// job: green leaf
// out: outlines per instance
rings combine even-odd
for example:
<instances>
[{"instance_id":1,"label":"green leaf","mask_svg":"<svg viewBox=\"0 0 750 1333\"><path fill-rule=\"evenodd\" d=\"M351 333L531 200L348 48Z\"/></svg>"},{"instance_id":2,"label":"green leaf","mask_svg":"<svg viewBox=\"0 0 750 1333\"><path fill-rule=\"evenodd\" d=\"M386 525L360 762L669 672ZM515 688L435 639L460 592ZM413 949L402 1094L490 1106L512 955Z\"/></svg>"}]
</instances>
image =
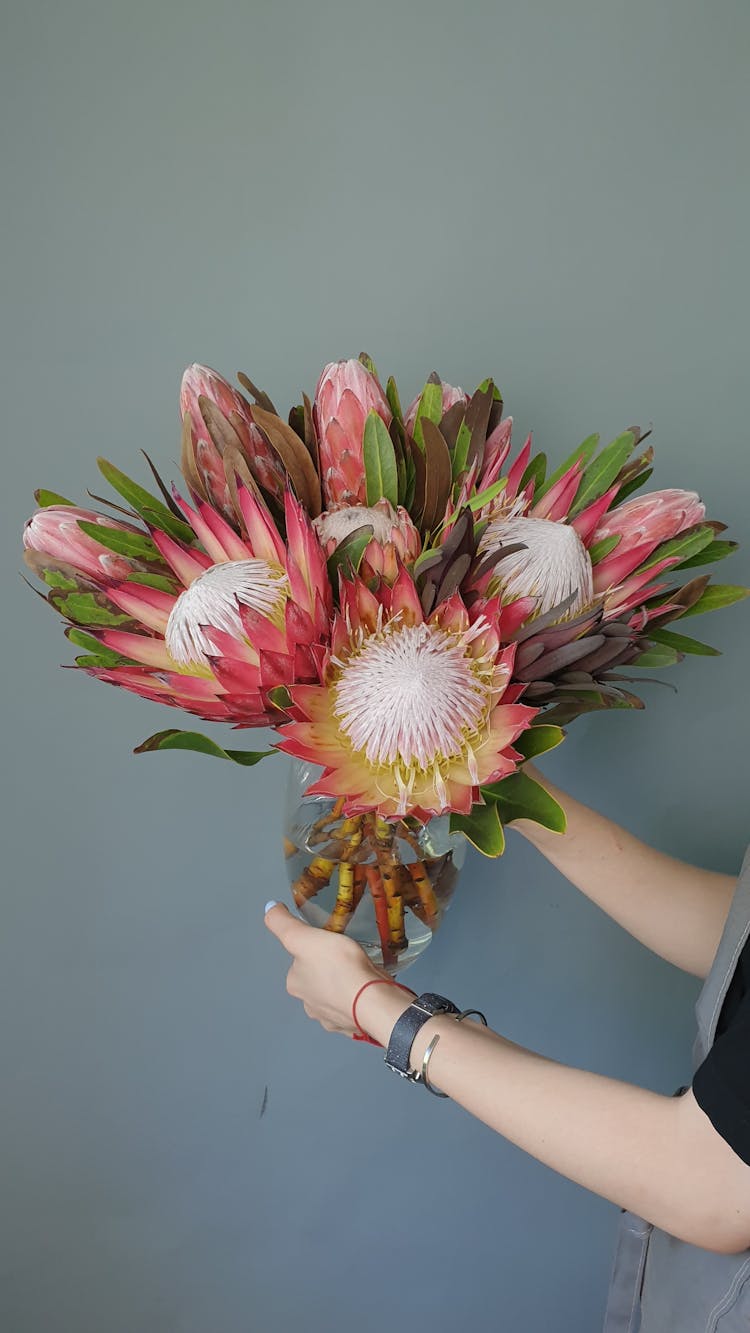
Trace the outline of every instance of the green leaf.
<instances>
[{"instance_id":1,"label":"green leaf","mask_svg":"<svg viewBox=\"0 0 750 1333\"><path fill-rule=\"evenodd\" d=\"M97 461L101 473L117 493L121 495L145 521L179 540L190 542L195 542L195 535L189 525L173 515L167 506L105 459L100 457Z\"/></svg>"},{"instance_id":2,"label":"green leaf","mask_svg":"<svg viewBox=\"0 0 750 1333\"><path fill-rule=\"evenodd\" d=\"M404 419L400 398L396 382L393 376L390 376L387 382L386 389L386 396L394 416L398 420L403 423Z\"/></svg>"},{"instance_id":3,"label":"green leaf","mask_svg":"<svg viewBox=\"0 0 750 1333\"><path fill-rule=\"evenodd\" d=\"M494 858L499 856L504 852L505 838L496 803L485 805L474 805L469 815L451 814L450 827L451 832L461 832L483 855Z\"/></svg>"},{"instance_id":4,"label":"green leaf","mask_svg":"<svg viewBox=\"0 0 750 1333\"><path fill-rule=\"evenodd\" d=\"M373 409L368 415L365 424L363 438L363 453L366 481L366 498L368 506L374 506L381 497L387 498L395 507L398 503L398 478L395 451L387 427L377 412Z\"/></svg>"},{"instance_id":5,"label":"green leaf","mask_svg":"<svg viewBox=\"0 0 750 1333\"><path fill-rule=\"evenodd\" d=\"M585 470L575 503L570 512L570 516L574 517L594 501L602 496L614 480L621 468L630 456L635 446L635 435L630 430L615 438L589 465Z\"/></svg>"},{"instance_id":6,"label":"green leaf","mask_svg":"<svg viewBox=\"0 0 750 1333\"><path fill-rule=\"evenodd\" d=\"M658 628L652 629L645 629L644 637L673 648L682 653L700 655L716 656L721 655L720 651L695 639L664 629Z\"/></svg>"},{"instance_id":7,"label":"green leaf","mask_svg":"<svg viewBox=\"0 0 750 1333\"><path fill-rule=\"evenodd\" d=\"M58 494L52 491L41 488L34 492L35 499L39 507L43 508L53 506L64 506L75 507L73 502Z\"/></svg>"},{"instance_id":8,"label":"green leaf","mask_svg":"<svg viewBox=\"0 0 750 1333\"><path fill-rule=\"evenodd\" d=\"M699 553L681 562L675 569L683 569L701 566L726 558L736 550L738 544L733 541L712 540L710 544L703 548Z\"/></svg>"},{"instance_id":9,"label":"green leaf","mask_svg":"<svg viewBox=\"0 0 750 1333\"><path fill-rule=\"evenodd\" d=\"M160 562L162 557L150 537L144 534L127 532L85 520L79 519L78 525L84 533L104 547L124 556L149 562Z\"/></svg>"},{"instance_id":10,"label":"green leaf","mask_svg":"<svg viewBox=\"0 0 750 1333\"><path fill-rule=\"evenodd\" d=\"M626 499L643 485L653 473L653 468L649 467L637 474L622 486L618 492L613 507L613 512Z\"/></svg>"},{"instance_id":11,"label":"green leaf","mask_svg":"<svg viewBox=\"0 0 750 1333\"><path fill-rule=\"evenodd\" d=\"M114 650L108 648L92 636L79 629L71 627L66 630L66 636L71 643L86 650L88 656L76 658L77 663L82 666L98 666L110 668L119 665L134 665L134 660L123 656Z\"/></svg>"},{"instance_id":12,"label":"green leaf","mask_svg":"<svg viewBox=\"0 0 750 1333\"><path fill-rule=\"evenodd\" d=\"M363 352L359 355L358 359L363 366L377 379L379 378L375 364L369 354Z\"/></svg>"},{"instance_id":13,"label":"green leaf","mask_svg":"<svg viewBox=\"0 0 750 1333\"><path fill-rule=\"evenodd\" d=\"M273 705L281 710L286 710L293 702L287 686L281 685L271 689L267 692L267 696Z\"/></svg>"},{"instance_id":14,"label":"green leaf","mask_svg":"<svg viewBox=\"0 0 750 1333\"><path fill-rule=\"evenodd\" d=\"M543 787L523 772L519 771L493 785L479 788L484 799L496 803L501 823L508 824L514 819L527 818L553 831L563 833L566 827L564 810Z\"/></svg>"},{"instance_id":15,"label":"green leaf","mask_svg":"<svg viewBox=\"0 0 750 1333\"><path fill-rule=\"evenodd\" d=\"M680 659L678 651L673 647L665 645L659 645L647 650L629 663L630 666L648 668L654 668L658 669L676 664Z\"/></svg>"},{"instance_id":16,"label":"green leaf","mask_svg":"<svg viewBox=\"0 0 750 1333\"><path fill-rule=\"evenodd\" d=\"M117 627L127 623L132 619L127 614L118 612L105 605L101 605L94 593L74 591L66 593L62 590L54 590L50 595L50 601L59 613L76 624L97 626Z\"/></svg>"},{"instance_id":17,"label":"green leaf","mask_svg":"<svg viewBox=\"0 0 750 1333\"><path fill-rule=\"evenodd\" d=\"M452 455L452 479L457 482L462 476L466 468L468 453L472 437L472 433L466 422L462 420L456 439Z\"/></svg>"},{"instance_id":18,"label":"green leaf","mask_svg":"<svg viewBox=\"0 0 750 1333\"><path fill-rule=\"evenodd\" d=\"M507 484L507 477L503 477L482 491L473 496L467 501L465 506L473 513L477 512L499 495L505 488ZM441 531L455 521L461 511L457 507L443 523L438 531Z\"/></svg>"},{"instance_id":19,"label":"green leaf","mask_svg":"<svg viewBox=\"0 0 750 1333\"><path fill-rule=\"evenodd\" d=\"M713 529L707 526L693 532L682 534L657 546L648 559L639 567L639 571L649 569L663 559L678 556L683 556L687 559L708 547L713 542Z\"/></svg>"},{"instance_id":20,"label":"green leaf","mask_svg":"<svg viewBox=\"0 0 750 1333\"><path fill-rule=\"evenodd\" d=\"M476 388L475 393L486 393L491 383L493 387L493 401L502 403L503 399L502 394L497 385L491 377L487 377Z\"/></svg>"},{"instance_id":21,"label":"green leaf","mask_svg":"<svg viewBox=\"0 0 750 1333\"><path fill-rule=\"evenodd\" d=\"M188 523L176 518L166 507L157 511L151 506L144 506L140 512L141 516L148 525L161 531L187 544L196 544L196 534Z\"/></svg>"},{"instance_id":22,"label":"green leaf","mask_svg":"<svg viewBox=\"0 0 750 1333\"><path fill-rule=\"evenodd\" d=\"M581 460L586 464L596 450L600 441L600 434L592 434L583 441L546 480L541 487L538 493L535 493L535 501L541 499L547 492L577 461Z\"/></svg>"},{"instance_id":23,"label":"green leaf","mask_svg":"<svg viewBox=\"0 0 750 1333\"><path fill-rule=\"evenodd\" d=\"M534 496L536 499L536 490L539 485L543 483L546 470L547 460L545 453L539 453L532 458L524 472L518 487L518 494L522 492L533 478L535 485Z\"/></svg>"},{"instance_id":24,"label":"green leaf","mask_svg":"<svg viewBox=\"0 0 750 1333\"><path fill-rule=\"evenodd\" d=\"M128 578L128 582L141 584L147 586L172 594L177 594L181 589L176 580L167 576L163 575L148 573L137 571L139 572L131 572Z\"/></svg>"},{"instance_id":25,"label":"green leaf","mask_svg":"<svg viewBox=\"0 0 750 1333\"><path fill-rule=\"evenodd\" d=\"M617 533L603 539L592 546L589 550L589 555L593 565L600 562L619 544L622 539L621 534Z\"/></svg>"},{"instance_id":26,"label":"green leaf","mask_svg":"<svg viewBox=\"0 0 750 1333\"><path fill-rule=\"evenodd\" d=\"M560 727L543 723L530 727L520 734L512 744L514 749L520 752L527 761L532 759L557 747L565 738L565 733Z\"/></svg>"},{"instance_id":27,"label":"green leaf","mask_svg":"<svg viewBox=\"0 0 750 1333\"><path fill-rule=\"evenodd\" d=\"M373 535L373 529L369 525L364 529L360 528L349 534L335 549L327 560L327 566L329 579L334 589L337 587L339 570L345 577L350 578L357 573L363 554Z\"/></svg>"},{"instance_id":28,"label":"green leaf","mask_svg":"<svg viewBox=\"0 0 750 1333\"><path fill-rule=\"evenodd\" d=\"M228 760L244 766L253 766L275 751L253 752L226 750L212 740L200 733L169 729L153 735L135 749L134 753L138 754L162 750L189 750Z\"/></svg>"},{"instance_id":29,"label":"green leaf","mask_svg":"<svg viewBox=\"0 0 750 1333\"><path fill-rule=\"evenodd\" d=\"M750 589L733 585L710 584L695 604L687 609L679 619L681 620L689 616L695 615L729 606L750 596Z\"/></svg>"},{"instance_id":30,"label":"green leaf","mask_svg":"<svg viewBox=\"0 0 750 1333\"><path fill-rule=\"evenodd\" d=\"M60 571L52 569L47 569L43 571L42 577L45 583L52 588L56 588L66 590L73 590L77 589L78 585L75 579L71 578Z\"/></svg>"},{"instance_id":31,"label":"green leaf","mask_svg":"<svg viewBox=\"0 0 750 1333\"><path fill-rule=\"evenodd\" d=\"M422 392L417 410L415 424L413 430L413 437L420 448L424 451L424 443L421 425L421 419L426 416L438 426L442 416L442 385L427 382Z\"/></svg>"}]
</instances>

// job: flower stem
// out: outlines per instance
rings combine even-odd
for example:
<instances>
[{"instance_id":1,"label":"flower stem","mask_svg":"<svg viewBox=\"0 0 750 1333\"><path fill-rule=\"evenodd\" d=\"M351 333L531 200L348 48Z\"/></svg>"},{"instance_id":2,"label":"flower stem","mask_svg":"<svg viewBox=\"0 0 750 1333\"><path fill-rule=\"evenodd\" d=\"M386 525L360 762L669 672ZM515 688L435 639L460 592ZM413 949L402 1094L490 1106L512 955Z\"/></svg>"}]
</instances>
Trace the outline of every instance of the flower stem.
<instances>
[{"instance_id":1,"label":"flower stem","mask_svg":"<svg viewBox=\"0 0 750 1333\"><path fill-rule=\"evenodd\" d=\"M335 867L335 862L316 856L309 866L305 868L292 886L292 891L297 907L301 908L305 903L315 897L329 883Z\"/></svg>"},{"instance_id":2,"label":"flower stem","mask_svg":"<svg viewBox=\"0 0 750 1333\"><path fill-rule=\"evenodd\" d=\"M392 950L387 905L381 877L379 870L376 866L368 865L364 867L367 881L373 901L380 942L384 967L391 966L395 961L396 956Z\"/></svg>"},{"instance_id":3,"label":"flower stem","mask_svg":"<svg viewBox=\"0 0 750 1333\"><path fill-rule=\"evenodd\" d=\"M415 888L420 903L424 911L427 923L433 931L440 921L441 910L434 891L431 879L424 862L416 862L405 867Z\"/></svg>"},{"instance_id":4,"label":"flower stem","mask_svg":"<svg viewBox=\"0 0 750 1333\"><path fill-rule=\"evenodd\" d=\"M337 933L342 933L346 928L353 914L354 908L354 865L348 861L341 861L339 866L337 899L328 921L327 921L324 928Z\"/></svg>"}]
</instances>

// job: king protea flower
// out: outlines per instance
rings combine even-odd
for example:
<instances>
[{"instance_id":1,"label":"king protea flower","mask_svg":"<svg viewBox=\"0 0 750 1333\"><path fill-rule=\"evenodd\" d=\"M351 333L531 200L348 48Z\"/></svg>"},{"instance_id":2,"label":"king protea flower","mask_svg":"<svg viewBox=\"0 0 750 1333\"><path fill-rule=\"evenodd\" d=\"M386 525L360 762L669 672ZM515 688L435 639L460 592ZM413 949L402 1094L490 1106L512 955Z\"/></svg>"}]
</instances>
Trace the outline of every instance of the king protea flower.
<instances>
[{"instance_id":1,"label":"king protea flower","mask_svg":"<svg viewBox=\"0 0 750 1333\"><path fill-rule=\"evenodd\" d=\"M341 505L365 505L367 501L363 449L364 426L369 412L375 410L388 427L392 419L392 412L387 398L377 378L360 360L352 359L329 363L324 369L317 384L313 409L320 459L320 470L325 508Z\"/></svg>"},{"instance_id":2,"label":"king protea flower","mask_svg":"<svg viewBox=\"0 0 750 1333\"><path fill-rule=\"evenodd\" d=\"M211 506L199 502L194 510L178 497L179 506L204 550L185 545L162 532L153 532L153 540L182 588L177 595L127 580L107 588L107 597L136 623L136 629L103 629L96 634L102 644L125 660L113 666L88 668L93 676L156 701L177 706L207 719L231 721L239 726L263 725L282 717L269 692L298 681L317 681L330 626L331 594L323 552L308 518L296 500L287 492L285 507L287 539L283 542L268 511L252 493L240 486L238 495L247 535L241 538Z\"/></svg>"},{"instance_id":3,"label":"king protea flower","mask_svg":"<svg viewBox=\"0 0 750 1333\"><path fill-rule=\"evenodd\" d=\"M194 362L184 371L180 393L180 409L183 420L187 419L193 458L183 452L183 469L191 474L186 480L234 526L235 514L225 460L226 449L239 450L254 480L273 497L281 501L285 489L286 471L278 455L254 421L248 400L221 375L209 367Z\"/></svg>"},{"instance_id":4,"label":"king protea flower","mask_svg":"<svg viewBox=\"0 0 750 1333\"><path fill-rule=\"evenodd\" d=\"M89 510L71 505L50 505L35 512L25 525L22 538L27 555L27 561L37 574L68 567L101 586L105 586L151 567L146 561L115 552L81 527L81 523L100 526L108 532L143 539L143 532L132 525L123 523Z\"/></svg>"},{"instance_id":5,"label":"king protea flower","mask_svg":"<svg viewBox=\"0 0 750 1333\"><path fill-rule=\"evenodd\" d=\"M362 555L359 574L366 580L379 576L391 583L395 582L400 565L411 565L420 553L422 545L420 535L405 509L400 506L395 508L384 497L374 506L343 506L325 511L312 522L328 557L352 535L370 528L373 534Z\"/></svg>"},{"instance_id":6,"label":"king protea flower","mask_svg":"<svg viewBox=\"0 0 750 1333\"><path fill-rule=\"evenodd\" d=\"M523 688L510 684L516 647L502 648L497 627L500 607L475 604L469 612L458 595L448 598L426 619L413 580L403 567L392 589L383 584L374 593L359 579L341 582L341 609L334 622L331 649L321 684L295 686L291 690L295 720L281 728L280 749L324 767L324 774L308 791L344 798L344 810L353 815L375 809L383 818L414 816L422 820L447 811L467 813L480 798L480 785L495 782L515 771L520 755L511 745L530 724L538 710L515 702Z\"/></svg>"},{"instance_id":7,"label":"king protea flower","mask_svg":"<svg viewBox=\"0 0 750 1333\"><path fill-rule=\"evenodd\" d=\"M575 616L601 596L605 619L612 619L644 601L646 585L679 561L680 556L658 560L640 575L633 573L646 562L660 544L701 523L706 509L694 493L673 491L649 493L631 502L632 513L609 512L601 523L591 526L589 509L570 522L535 517L533 505L528 515L495 519L488 525L479 547L486 555L511 543L524 543L525 548L508 555L497 567L499 580L505 597L530 596L537 598L537 613L543 614L566 600L565 618ZM610 553L594 565L589 551L616 535L620 539Z\"/></svg>"}]
</instances>

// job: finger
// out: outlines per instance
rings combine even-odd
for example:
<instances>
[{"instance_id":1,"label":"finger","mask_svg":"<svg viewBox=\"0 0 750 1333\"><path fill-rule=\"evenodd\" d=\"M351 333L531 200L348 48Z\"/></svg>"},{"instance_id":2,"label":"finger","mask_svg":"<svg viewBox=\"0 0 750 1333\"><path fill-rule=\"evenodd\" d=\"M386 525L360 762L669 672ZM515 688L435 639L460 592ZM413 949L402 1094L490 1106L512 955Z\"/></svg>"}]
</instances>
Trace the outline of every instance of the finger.
<instances>
[{"instance_id":1,"label":"finger","mask_svg":"<svg viewBox=\"0 0 750 1333\"><path fill-rule=\"evenodd\" d=\"M293 917L284 904L273 902L266 910L264 916L264 923L271 932L290 953L295 954L305 938L305 933L313 928L297 918Z\"/></svg>"}]
</instances>

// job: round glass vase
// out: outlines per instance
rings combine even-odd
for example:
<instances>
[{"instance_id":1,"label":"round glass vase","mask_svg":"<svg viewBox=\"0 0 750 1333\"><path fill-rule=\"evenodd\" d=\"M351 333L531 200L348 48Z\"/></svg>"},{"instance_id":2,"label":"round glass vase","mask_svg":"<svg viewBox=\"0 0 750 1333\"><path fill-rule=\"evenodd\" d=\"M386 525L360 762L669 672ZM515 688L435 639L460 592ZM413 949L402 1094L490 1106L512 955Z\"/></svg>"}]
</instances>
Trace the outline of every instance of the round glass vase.
<instances>
[{"instance_id":1,"label":"round glass vase","mask_svg":"<svg viewBox=\"0 0 750 1333\"><path fill-rule=\"evenodd\" d=\"M375 964L394 974L411 964L428 946L450 903L466 850L464 836L449 833L449 816L435 817L424 825L411 818L388 822L371 814L347 817L342 812L343 801L304 794L323 771L310 763L294 760L289 766L286 788L284 847L287 874L296 908L309 924L354 937Z\"/></svg>"}]
</instances>

